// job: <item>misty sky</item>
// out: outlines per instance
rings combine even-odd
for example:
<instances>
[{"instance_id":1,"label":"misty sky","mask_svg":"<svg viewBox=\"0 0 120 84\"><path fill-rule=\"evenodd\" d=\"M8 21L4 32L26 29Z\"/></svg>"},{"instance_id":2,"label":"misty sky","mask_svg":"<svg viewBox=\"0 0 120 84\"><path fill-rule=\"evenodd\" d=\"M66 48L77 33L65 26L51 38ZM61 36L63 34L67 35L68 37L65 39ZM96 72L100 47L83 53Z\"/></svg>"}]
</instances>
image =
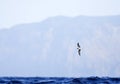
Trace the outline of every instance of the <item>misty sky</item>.
<instances>
[{"instance_id":1,"label":"misty sky","mask_svg":"<svg viewBox=\"0 0 120 84\"><path fill-rule=\"evenodd\" d=\"M9 28L17 24L30 23L35 22L39 22L49 17L61 15L68 16L77 16L81 15L96 16L113 15L119 15L120 13L120 0L0 0L0 28Z\"/></svg>"}]
</instances>

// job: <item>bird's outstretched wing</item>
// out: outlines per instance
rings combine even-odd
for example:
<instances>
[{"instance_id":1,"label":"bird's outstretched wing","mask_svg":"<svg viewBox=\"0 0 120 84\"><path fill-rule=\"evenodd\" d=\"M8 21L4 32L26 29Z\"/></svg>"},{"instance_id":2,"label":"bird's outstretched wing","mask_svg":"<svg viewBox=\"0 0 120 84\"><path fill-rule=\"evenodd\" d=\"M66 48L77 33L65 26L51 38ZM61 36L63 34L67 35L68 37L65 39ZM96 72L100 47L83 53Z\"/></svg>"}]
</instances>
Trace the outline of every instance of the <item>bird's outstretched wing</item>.
<instances>
[{"instance_id":1,"label":"bird's outstretched wing","mask_svg":"<svg viewBox=\"0 0 120 84\"><path fill-rule=\"evenodd\" d=\"M80 48L79 42L78 44L77 42L77 46Z\"/></svg>"},{"instance_id":2,"label":"bird's outstretched wing","mask_svg":"<svg viewBox=\"0 0 120 84\"><path fill-rule=\"evenodd\" d=\"M80 48L78 51L79 57L81 54L81 52L80 54L81 50Z\"/></svg>"}]
</instances>

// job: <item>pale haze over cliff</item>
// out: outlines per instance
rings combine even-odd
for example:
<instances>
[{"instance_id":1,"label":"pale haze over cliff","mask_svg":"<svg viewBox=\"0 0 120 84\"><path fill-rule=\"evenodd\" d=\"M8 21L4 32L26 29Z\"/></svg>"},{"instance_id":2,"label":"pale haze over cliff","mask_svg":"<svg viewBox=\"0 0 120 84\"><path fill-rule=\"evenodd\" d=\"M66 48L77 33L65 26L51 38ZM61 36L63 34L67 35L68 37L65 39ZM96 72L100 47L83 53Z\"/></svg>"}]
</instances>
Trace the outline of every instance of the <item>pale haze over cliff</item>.
<instances>
[{"instance_id":1,"label":"pale haze over cliff","mask_svg":"<svg viewBox=\"0 0 120 84\"><path fill-rule=\"evenodd\" d=\"M0 0L0 76L68 76L109 76L120 76L120 58L119 60L120 50L120 0L62 0L7 0ZM81 52L81 56L78 55L77 49L77 42L79 42L81 46L82 50Z\"/></svg>"},{"instance_id":2,"label":"pale haze over cliff","mask_svg":"<svg viewBox=\"0 0 120 84\"><path fill-rule=\"evenodd\" d=\"M119 60L120 51L119 53L120 47L120 16L99 17L95 17L81 16L73 18L69 17L58 16L56 17L49 18L39 23L24 24L18 25L17 25L9 29L1 29L0 32L0 68L1 68L0 72L0 76L78 76L120 76L119 69L120 71L120 58ZM77 50L77 42L81 42L80 43L82 49L81 56L78 55Z\"/></svg>"}]
</instances>

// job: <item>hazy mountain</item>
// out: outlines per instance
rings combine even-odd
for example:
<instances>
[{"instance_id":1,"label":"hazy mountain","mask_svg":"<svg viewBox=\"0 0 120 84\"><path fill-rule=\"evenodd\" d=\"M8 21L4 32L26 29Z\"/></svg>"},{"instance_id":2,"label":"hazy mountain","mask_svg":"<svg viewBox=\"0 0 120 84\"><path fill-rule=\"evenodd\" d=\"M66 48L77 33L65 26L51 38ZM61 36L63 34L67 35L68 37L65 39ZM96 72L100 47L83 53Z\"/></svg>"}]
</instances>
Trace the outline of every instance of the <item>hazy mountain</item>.
<instances>
[{"instance_id":1,"label":"hazy mountain","mask_svg":"<svg viewBox=\"0 0 120 84\"><path fill-rule=\"evenodd\" d=\"M68 17L58 16L56 17L52 17L45 20L41 22L36 23L26 24L17 25L9 29L1 29L0 32L0 76L6 76L4 75L11 76L91 76L95 75L102 76L120 76L120 58L119 60L120 52L120 16L112 16L90 17L86 16L72 17ZM77 49L76 50L77 46L76 47L77 42L79 42L81 46L82 50L81 56L78 56Z\"/></svg>"}]
</instances>

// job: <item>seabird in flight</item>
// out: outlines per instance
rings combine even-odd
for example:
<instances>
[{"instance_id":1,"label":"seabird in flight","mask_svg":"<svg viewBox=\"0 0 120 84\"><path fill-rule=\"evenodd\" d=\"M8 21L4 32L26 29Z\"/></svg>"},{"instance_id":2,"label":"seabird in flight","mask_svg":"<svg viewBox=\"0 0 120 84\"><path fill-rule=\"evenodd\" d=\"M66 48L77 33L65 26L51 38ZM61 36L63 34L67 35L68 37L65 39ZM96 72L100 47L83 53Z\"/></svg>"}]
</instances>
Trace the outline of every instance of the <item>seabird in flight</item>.
<instances>
[{"instance_id":1,"label":"seabird in flight","mask_svg":"<svg viewBox=\"0 0 120 84\"><path fill-rule=\"evenodd\" d=\"M81 55L81 52L80 54L81 50L79 43L77 43L77 47L79 56Z\"/></svg>"}]
</instances>

